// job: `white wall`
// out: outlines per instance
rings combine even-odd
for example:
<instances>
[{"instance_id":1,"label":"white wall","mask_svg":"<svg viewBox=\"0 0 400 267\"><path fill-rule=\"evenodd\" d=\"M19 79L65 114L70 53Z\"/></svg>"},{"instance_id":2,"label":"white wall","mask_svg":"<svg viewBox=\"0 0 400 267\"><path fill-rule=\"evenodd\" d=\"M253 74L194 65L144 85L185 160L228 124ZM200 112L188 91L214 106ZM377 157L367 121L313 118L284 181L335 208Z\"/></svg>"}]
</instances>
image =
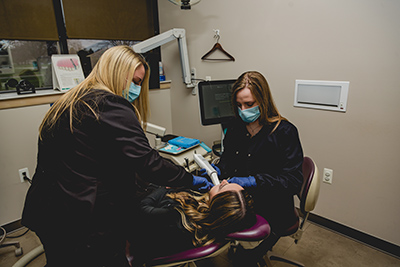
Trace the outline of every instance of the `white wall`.
<instances>
[{"instance_id":1,"label":"white wall","mask_svg":"<svg viewBox=\"0 0 400 267\"><path fill-rule=\"evenodd\" d=\"M391 0L341 0L337 1L305 0L253 0L249 1L229 0L208 1L204 0L186 12L166 1L159 1L161 33L174 27L186 29L191 67L196 67L199 79L209 75L214 79L237 78L243 71L258 70L266 76L280 111L298 127L305 154L313 158L320 169L333 168L333 185L322 184L320 198L314 213L395 244L400 245L400 235L398 228L400 221L400 193L399 165L400 135L400 106L397 102L400 98L400 2ZM203 139L208 145L220 138L220 128L216 126L200 126L197 100L182 83L177 44L171 43L162 47L162 58L167 78L173 81L171 93L173 128L176 134ZM294 84L296 79L350 81L348 111L343 113L297 108L293 108ZM220 42L226 51L235 57L235 62L206 63L200 59L214 44L214 29L219 29L221 36Z\"/></svg>"}]
</instances>

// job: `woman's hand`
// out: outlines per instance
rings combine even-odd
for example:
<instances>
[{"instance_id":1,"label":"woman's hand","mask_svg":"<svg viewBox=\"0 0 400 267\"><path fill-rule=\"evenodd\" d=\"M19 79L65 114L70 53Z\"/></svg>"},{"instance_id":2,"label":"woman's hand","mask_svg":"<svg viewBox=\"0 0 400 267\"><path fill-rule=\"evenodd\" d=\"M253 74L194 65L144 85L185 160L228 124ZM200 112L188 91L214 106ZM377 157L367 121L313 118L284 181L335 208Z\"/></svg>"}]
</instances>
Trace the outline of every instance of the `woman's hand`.
<instances>
[{"instance_id":1,"label":"woman's hand","mask_svg":"<svg viewBox=\"0 0 400 267\"><path fill-rule=\"evenodd\" d=\"M216 171L218 176L222 175L221 174L221 171L220 170L215 164L211 163L211 165ZM205 177L207 174L207 172L204 168L199 170L200 174L200 176L201 176Z\"/></svg>"},{"instance_id":2,"label":"woman's hand","mask_svg":"<svg viewBox=\"0 0 400 267\"><path fill-rule=\"evenodd\" d=\"M193 186L200 191L208 191L211 187L215 186L210 182L204 177L198 176L194 176L193 174Z\"/></svg>"}]
</instances>

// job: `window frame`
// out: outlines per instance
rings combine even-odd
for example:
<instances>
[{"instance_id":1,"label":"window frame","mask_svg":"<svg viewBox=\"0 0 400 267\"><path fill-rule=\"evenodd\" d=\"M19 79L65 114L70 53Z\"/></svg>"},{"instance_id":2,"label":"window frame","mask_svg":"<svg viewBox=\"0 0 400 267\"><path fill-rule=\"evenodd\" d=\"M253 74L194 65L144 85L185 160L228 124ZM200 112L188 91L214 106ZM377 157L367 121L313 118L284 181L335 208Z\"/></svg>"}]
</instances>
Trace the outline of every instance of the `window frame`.
<instances>
[{"instance_id":1,"label":"window frame","mask_svg":"<svg viewBox=\"0 0 400 267\"><path fill-rule=\"evenodd\" d=\"M65 20L63 11L62 0L52 0L55 19L58 35L58 41L48 40L24 40L14 39L20 41L45 41L48 43L57 43L57 54L69 54L68 47L68 40L74 40L74 38L68 38L65 24ZM159 88L160 84L159 85L158 63L161 59L161 48L157 48L145 54L144 55L152 69L155 70L151 72L150 83L150 89ZM150 8L153 13L153 19L154 35L159 34L159 25L158 8L158 4L157 0L146 0L149 4ZM0 94L9 93L15 93L17 90L7 90L1 91L0 89ZM43 87L35 88L35 90L48 90L54 87ZM0 37L0 40L5 40L5 38ZM130 40L133 41L144 41L142 40ZM51 56L50 52L48 50L48 55Z\"/></svg>"}]
</instances>

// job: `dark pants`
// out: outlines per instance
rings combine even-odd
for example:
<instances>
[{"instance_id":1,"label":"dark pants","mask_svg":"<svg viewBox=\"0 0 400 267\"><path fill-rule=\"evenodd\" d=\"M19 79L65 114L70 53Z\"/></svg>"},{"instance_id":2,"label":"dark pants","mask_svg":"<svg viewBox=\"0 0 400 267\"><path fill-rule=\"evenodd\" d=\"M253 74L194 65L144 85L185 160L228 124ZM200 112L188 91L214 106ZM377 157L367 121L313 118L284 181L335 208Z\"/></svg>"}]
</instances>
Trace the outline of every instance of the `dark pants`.
<instances>
[{"instance_id":1,"label":"dark pants","mask_svg":"<svg viewBox=\"0 0 400 267\"><path fill-rule=\"evenodd\" d=\"M265 262L262 257L274 246L279 239L277 235L272 232L271 233L268 238L259 244L256 248L252 249L245 249L239 246L232 257L232 262L234 267L242 267L265 266ZM260 263L260 265L257 264Z\"/></svg>"},{"instance_id":2,"label":"dark pants","mask_svg":"<svg viewBox=\"0 0 400 267\"><path fill-rule=\"evenodd\" d=\"M117 238L109 234L99 233L93 234L89 237L79 236L75 236L72 234L65 234L60 231L55 233L36 233L40 239L44 247L47 263L46 267L100 267L128 267L129 265L125 255L125 240Z\"/></svg>"}]
</instances>

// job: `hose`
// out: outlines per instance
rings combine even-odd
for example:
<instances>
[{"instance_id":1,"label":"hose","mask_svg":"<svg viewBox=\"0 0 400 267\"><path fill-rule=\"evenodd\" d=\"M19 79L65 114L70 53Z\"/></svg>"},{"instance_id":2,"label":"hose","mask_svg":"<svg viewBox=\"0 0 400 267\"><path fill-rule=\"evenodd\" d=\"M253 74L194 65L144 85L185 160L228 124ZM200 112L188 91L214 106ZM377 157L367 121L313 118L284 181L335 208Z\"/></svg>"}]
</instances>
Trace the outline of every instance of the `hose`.
<instances>
[{"instance_id":1,"label":"hose","mask_svg":"<svg viewBox=\"0 0 400 267\"><path fill-rule=\"evenodd\" d=\"M26 254L13 265L12 267L23 267L30 263L30 262L43 253L44 253L44 249L42 245L40 245L28 253Z\"/></svg>"}]
</instances>

